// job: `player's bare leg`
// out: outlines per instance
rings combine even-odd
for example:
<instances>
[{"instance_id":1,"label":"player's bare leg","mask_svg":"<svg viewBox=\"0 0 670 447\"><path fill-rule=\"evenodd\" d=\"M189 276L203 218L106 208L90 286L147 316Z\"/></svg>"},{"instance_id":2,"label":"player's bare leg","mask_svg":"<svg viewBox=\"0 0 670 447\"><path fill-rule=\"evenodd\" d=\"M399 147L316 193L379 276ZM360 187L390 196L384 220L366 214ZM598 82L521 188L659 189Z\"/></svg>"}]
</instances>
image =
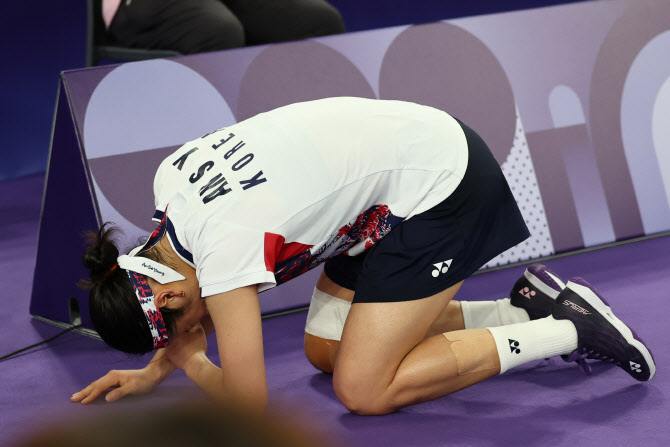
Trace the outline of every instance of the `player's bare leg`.
<instances>
[{"instance_id":1,"label":"player's bare leg","mask_svg":"<svg viewBox=\"0 0 670 447\"><path fill-rule=\"evenodd\" d=\"M333 382L336 395L349 410L358 414L374 415L390 413L400 408L446 395L528 362L558 355L575 355L584 346L606 359L613 358L622 366L627 358L632 358L639 364L646 363L634 345L616 325L602 319L596 323L586 322L594 312L582 314L583 307L564 314L569 303L563 297L577 300L571 294L580 294L566 288L553 305L553 315L532 321L482 329L471 329L449 332L425 338L429 329L460 287L460 283L430 297L406 302L354 302L346 320L335 364ZM620 353L611 347L627 346L626 352ZM608 339L600 340L600 334L606 334ZM603 327L591 331L594 324ZM653 371L639 380L653 376ZM620 343L619 338L625 339L628 344ZM579 335L578 327L586 328Z\"/></svg>"},{"instance_id":2,"label":"player's bare leg","mask_svg":"<svg viewBox=\"0 0 670 447\"><path fill-rule=\"evenodd\" d=\"M320 337L306 332L304 339L305 352L308 359L313 366L321 371L332 374L334 367L341 334L341 328L339 332L335 331L331 337ZM434 322L426 335L428 337L446 332L465 329L460 303L456 301L452 301L447 304ZM326 274L322 272L316 286L317 290L335 298L351 303L354 296L354 291L340 286L328 278Z\"/></svg>"},{"instance_id":3,"label":"player's bare leg","mask_svg":"<svg viewBox=\"0 0 670 447\"><path fill-rule=\"evenodd\" d=\"M434 399L479 382L500 372L500 366L495 342L492 335L484 329L449 332L448 337L442 334L425 338L427 332L460 287L461 282L431 297L413 301L388 303L354 303L347 319L338 352L334 370L334 388L338 397L349 410L359 414L386 414L404 406Z\"/></svg>"},{"instance_id":4,"label":"player's bare leg","mask_svg":"<svg viewBox=\"0 0 670 447\"><path fill-rule=\"evenodd\" d=\"M350 411L360 414L386 414L408 405L419 403L449 394L530 361L560 355L571 361L583 362L584 356L614 363L636 379L642 381L650 380L655 374L654 358L633 331L614 315L607 304L587 282L575 277L559 294L549 316L528 321L484 329L460 330L427 337L428 331L459 289L462 282L430 297L413 301L352 304L346 320L335 361L333 383L337 396Z\"/></svg>"},{"instance_id":5,"label":"player's bare leg","mask_svg":"<svg viewBox=\"0 0 670 447\"><path fill-rule=\"evenodd\" d=\"M442 311L426 334L426 338L443 333L466 329L494 327L540 319L550 315L554 300L565 287L563 281L553 272L542 264L533 264L527 268L523 274L516 282L510 291L509 297L492 301L460 301L452 300ZM321 337L305 332L305 351L308 358L317 369L330 373L332 372L341 334L348 309L344 302L350 303L353 299L354 291L337 285L322 272L315 293L318 299L325 299L327 303L326 307L332 306L328 300L339 303L340 309L328 318L339 319L337 327L332 327L325 333L320 333ZM315 323L310 320L307 325L313 327ZM310 317L312 313L315 309L310 309Z\"/></svg>"}]
</instances>

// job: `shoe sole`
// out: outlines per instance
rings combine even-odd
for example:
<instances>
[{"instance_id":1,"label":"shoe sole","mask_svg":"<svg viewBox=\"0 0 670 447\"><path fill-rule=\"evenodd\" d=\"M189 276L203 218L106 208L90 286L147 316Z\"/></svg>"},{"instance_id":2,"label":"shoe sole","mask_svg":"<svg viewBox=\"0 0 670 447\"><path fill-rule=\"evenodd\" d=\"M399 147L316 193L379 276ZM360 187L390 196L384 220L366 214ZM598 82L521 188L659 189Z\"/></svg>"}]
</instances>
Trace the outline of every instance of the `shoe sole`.
<instances>
[{"instance_id":1,"label":"shoe sole","mask_svg":"<svg viewBox=\"0 0 670 447\"><path fill-rule=\"evenodd\" d=\"M647 363L650 372L650 376L646 381L650 380L654 377L656 369L654 361L650 352L643 343L635 338L631 329L624 323L614 315L610 307L603 302L590 288L569 281L566 287L572 290L582 298L596 311L612 325L624 338L624 339L640 353Z\"/></svg>"}]
</instances>

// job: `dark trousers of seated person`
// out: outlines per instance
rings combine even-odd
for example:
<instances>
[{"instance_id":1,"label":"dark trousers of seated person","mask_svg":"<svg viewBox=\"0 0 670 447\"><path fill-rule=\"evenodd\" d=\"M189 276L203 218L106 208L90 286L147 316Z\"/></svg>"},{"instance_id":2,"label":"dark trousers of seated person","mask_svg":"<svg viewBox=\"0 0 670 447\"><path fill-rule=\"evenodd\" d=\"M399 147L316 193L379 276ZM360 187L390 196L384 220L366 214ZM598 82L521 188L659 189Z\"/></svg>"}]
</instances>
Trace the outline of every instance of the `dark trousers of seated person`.
<instances>
[{"instance_id":1,"label":"dark trousers of seated person","mask_svg":"<svg viewBox=\"0 0 670 447\"><path fill-rule=\"evenodd\" d=\"M115 43L130 47L153 49L171 49L186 54L227 49L251 45L280 42L345 32L341 14L331 5L323 0L123 0L108 30L108 35Z\"/></svg>"}]
</instances>

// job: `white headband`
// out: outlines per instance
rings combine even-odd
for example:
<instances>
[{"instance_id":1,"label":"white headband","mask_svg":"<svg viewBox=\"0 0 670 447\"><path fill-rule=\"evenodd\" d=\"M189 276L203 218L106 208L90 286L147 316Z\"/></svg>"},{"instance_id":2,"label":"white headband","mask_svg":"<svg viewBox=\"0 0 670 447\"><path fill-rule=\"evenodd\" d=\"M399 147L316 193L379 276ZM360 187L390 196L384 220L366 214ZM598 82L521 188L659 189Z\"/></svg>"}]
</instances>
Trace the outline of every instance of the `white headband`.
<instances>
[{"instance_id":1,"label":"white headband","mask_svg":"<svg viewBox=\"0 0 670 447\"><path fill-rule=\"evenodd\" d=\"M147 276L155 280L161 284L163 284L186 279L185 277L174 270L166 266L147 258L134 256L133 250L130 255L123 255L117 258L118 266L123 269Z\"/></svg>"}]
</instances>

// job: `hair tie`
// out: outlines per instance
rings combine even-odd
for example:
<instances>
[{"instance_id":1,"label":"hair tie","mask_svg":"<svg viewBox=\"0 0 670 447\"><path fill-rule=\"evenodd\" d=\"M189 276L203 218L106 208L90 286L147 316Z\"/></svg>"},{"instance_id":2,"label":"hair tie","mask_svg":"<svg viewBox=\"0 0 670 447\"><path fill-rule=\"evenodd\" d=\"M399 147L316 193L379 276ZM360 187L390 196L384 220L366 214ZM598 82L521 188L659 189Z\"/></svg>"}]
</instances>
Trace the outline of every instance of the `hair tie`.
<instances>
[{"instance_id":1,"label":"hair tie","mask_svg":"<svg viewBox=\"0 0 670 447\"><path fill-rule=\"evenodd\" d=\"M104 276L106 277L110 275L113 271L117 269L118 265L118 263L115 263L110 269L110 270L106 272Z\"/></svg>"}]
</instances>

